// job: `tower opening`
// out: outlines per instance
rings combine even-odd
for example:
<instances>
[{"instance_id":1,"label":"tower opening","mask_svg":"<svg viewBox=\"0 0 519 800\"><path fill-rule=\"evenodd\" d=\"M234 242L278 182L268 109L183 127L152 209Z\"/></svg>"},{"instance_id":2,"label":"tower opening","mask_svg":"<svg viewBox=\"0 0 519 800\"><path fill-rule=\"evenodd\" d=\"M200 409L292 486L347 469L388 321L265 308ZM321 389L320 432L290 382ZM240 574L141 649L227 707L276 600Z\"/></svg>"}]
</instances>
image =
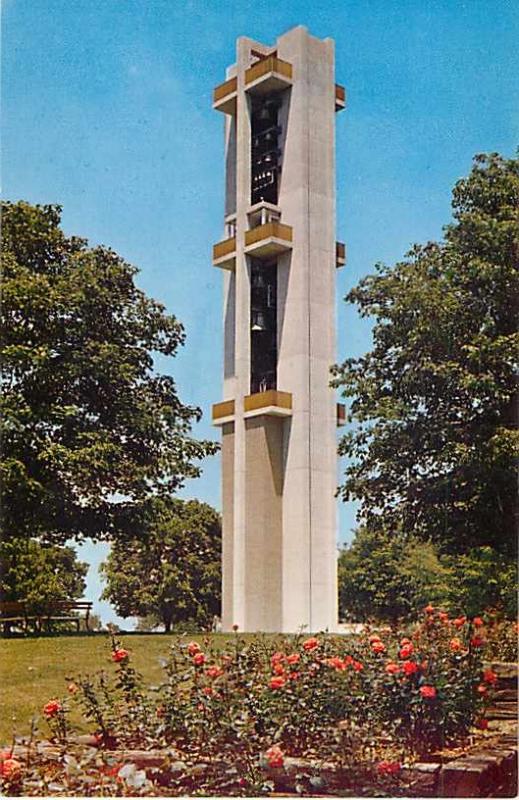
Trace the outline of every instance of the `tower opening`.
<instances>
[{"instance_id":1,"label":"tower opening","mask_svg":"<svg viewBox=\"0 0 519 800\"><path fill-rule=\"evenodd\" d=\"M278 144L281 128L278 123L278 110L281 104L275 94L252 98L251 119L251 205L262 201L277 204L280 167L279 160L281 155Z\"/></svg>"},{"instance_id":2,"label":"tower opening","mask_svg":"<svg viewBox=\"0 0 519 800\"><path fill-rule=\"evenodd\" d=\"M250 392L255 393L277 388L277 261L266 263L257 259L251 259L251 338L250 342L251 362L251 371Z\"/></svg>"}]
</instances>

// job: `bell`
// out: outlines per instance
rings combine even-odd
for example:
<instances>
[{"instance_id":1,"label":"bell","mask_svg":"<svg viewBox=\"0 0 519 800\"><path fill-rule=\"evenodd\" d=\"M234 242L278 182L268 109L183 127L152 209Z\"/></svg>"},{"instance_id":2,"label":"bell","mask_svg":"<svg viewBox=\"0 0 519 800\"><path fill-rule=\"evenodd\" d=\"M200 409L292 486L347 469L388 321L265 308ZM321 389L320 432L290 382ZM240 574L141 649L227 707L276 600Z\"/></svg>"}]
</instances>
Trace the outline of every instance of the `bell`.
<instances>
[{"instance_id":1,"label":"bell","mask_svg":"<svg viewBox=\"0 0 519 800\"><path fill-rule=\"evenodd\" d=\"M265 315L261 312L257 312L253 311L252 318L252 322L251 331L263 331L267 330L266 320L265 319Z\"/></svg>"},{"instance_id":2,"label":"bell","mask_svg":"<svg viewBox=\"0 0 519 800\"><path fill-rule=\"evenodd\" d=\"M252 281L252 287L255 289L262 289L265 287L265 283L263 275L261 272L257 272L253 274Z\"/></svg>"}]
</instances>

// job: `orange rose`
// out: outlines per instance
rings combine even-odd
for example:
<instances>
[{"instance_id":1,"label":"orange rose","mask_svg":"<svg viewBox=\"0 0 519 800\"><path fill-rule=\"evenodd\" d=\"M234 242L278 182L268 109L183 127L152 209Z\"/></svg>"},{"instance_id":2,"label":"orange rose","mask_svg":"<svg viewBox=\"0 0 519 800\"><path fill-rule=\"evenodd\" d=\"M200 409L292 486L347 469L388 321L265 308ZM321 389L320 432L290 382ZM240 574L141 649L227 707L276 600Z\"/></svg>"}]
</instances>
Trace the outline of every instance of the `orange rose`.
<instances>
[{"instance_id":1,"label":"orange rose","mask_svg":"<svg viewBox=\"0 0 519 800\"><path fill-rule=\"evenodd\" d=\"M202 652L197 652L193 657L193 662L195 666L201 666L205 663L206 657L205 659L205 654Z\"/></svg>"},{"instance_id":2,"label":"orange rose","mask_svg":"<svg viewBox=\"0 0 519 800\"><path fill-rule=\"evenodd\" d=\"M284 677L280 676L274 676L276 677L272 677L269 684L271 689L279 689L284 687L286 683L286 679Z\"/></svg>"},{"instance_id":3,"label":"orange rose","mask_svg":"<svg viewBox=\"0 0 519 800\"><path fill-rule=\"evenodd\" d=\"M13 779L21 772L22 768L21 763L17 760L11 757L5 758L0 758L0 776L9 780Z\"/></svg>"},{"instance_id":4,"label":"orange rose","mask_svg":"<svg viewBox=\"0 0 519 800\"><path fill-rule=\"evenodd\" d=\"M380 653L385 652L386 648L382 641L378 640L380 641L373 641L371 645L372 651L375 653Z\"/></svg>"},{"instance_id":5,"label":"orange rose","mask_svg":"<svg viewBox=\"0 0 519 800\"><path fill-rule=\"evenodd\" d=\"M313 650L319 646L319 642L317 638L313 637L311 637L303 642L302 646L306 651L310 651Z\"/></svg>"},{"instance_id":6,"label":"orange rose","mask_svg":"<svg viewBox=\"0 0 519 800\"><path fill-rule=\"evenodd\" d=\"M393 662L388 662L385 667L385 672L388 674L396 674L400 671L400 667L397 663Z\"/></svg>"},{"instance_id":7,"label":"orange rose","mask_svg":"<svg viewBox=\"0 0 519 800\"><path fill-rule=\"evenodd\" d=\"M429 685L425 685L420 688L420 692L421 696L425 699L433 699L437 696L437 691L435 687Z\"/></svg>"},{"instance_id":8,"label":"orange rose","mask_svg":"<svg viewBox=\"0 0 519 800\"><path fill-rule=\"evenodd\" d=\"M462 648L462 644L459 638L455 637L450 640L449 645L451 651L454 652L459 652Z\"/></svg>"},{"instance_id":9,"label":"orange rose","mask_svg":"<svg viewBox=\"0 0 519 800\"><path fill-rule=\"evenodd\" d=\"M223 669L220 667L215 665L206 669L206 675L211 678L217 678L223 675Z\"/></svg>"},{"instance_id":10,"label":"orange rose","mask_svg":"<svg viewBox=\"0 0 519 800\"><path fill-rule=\"evenodd\" d=\"M287 657L287 663L291 665L296 664L300 661L300 655L297 653L293 653Z\"/></svg>"},{"instance_id":11,"label":"orange rose","mask_svg":"<svg viewBox=\"0 0 519 800\"><path fill-rule=\"evenodd\" d=\"M188 654L192 657L197 653L201 651L200 645L197 642L193 641L187 645Z\"/></svg>"}]
</instances>

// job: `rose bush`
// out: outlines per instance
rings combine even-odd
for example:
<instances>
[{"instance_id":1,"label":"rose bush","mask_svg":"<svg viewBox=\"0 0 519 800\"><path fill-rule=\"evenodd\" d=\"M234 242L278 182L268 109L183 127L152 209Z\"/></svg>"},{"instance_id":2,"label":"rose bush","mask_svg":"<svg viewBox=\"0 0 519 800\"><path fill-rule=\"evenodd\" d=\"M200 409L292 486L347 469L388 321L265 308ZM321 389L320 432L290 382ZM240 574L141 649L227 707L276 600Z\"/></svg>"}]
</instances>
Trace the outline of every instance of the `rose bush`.
<instances>
[{"instance_id":1,"label":"rose bush","mask_svg":"<svg viewBox=\"0 0 519 800\"><path fill-rule=\"evenodd\" d=\"M400 766L446 745L462 742L473 726L485 729L485 709L492 699L497 676L482 663L488 629L485 620L450 619L447 613L428 605L420 623L400 636L391 631L365 631L361 636L278 637L274 646L271 638L258 636L246 642L236 633L232 647L214 651L210 639L176 643L163 663L164 681L156 687L146 687L132 664L132 654L114 639L106 672L68 677L68 697L47 702L43 710L55 741L64 744L69 731L65 722L71 704L79 703L102 761L102 794L154 793L183 794L204 791L213 794L253 794L274 788L267 769L282 773L288 758L305 759L309 769L300 771L302 792L322 787L316 769L324 761L340 769L342 783L355 794L367 786L392 794L403 779ZM110 763L111 750L173 748L183 766L179 771L157 770L153 773ZM74 774L62 759L53 780L62 783L64 792L72 793ZM31 794L31 772L23 764L16 774L21 789Z\"/></svg>"}]
</instances>

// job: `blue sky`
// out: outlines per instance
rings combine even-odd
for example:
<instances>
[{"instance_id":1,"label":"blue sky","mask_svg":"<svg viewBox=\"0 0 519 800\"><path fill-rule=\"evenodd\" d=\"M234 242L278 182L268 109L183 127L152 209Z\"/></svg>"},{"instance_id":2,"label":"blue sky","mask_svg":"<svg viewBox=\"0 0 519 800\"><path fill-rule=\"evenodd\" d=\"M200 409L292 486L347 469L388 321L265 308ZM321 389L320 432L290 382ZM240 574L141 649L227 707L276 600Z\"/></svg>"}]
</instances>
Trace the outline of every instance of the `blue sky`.
<instances>
[{"instance_id":1,"label":"blue sky","mask_svg":"<svg viewBox=\"0 0 519 800\"><path fill-rule=\"evenodd\" d=\"M141 270L137 283L184 321L188 342L173 362L159 361L158 368L173 372L184 400L202 406L205 416L197 431L200 436L217 436L209 423L210 404L221 399L221 275L210 263L211 244L222 237L223 201L222 116L211 110L211 88L225 79L225 67L234 61L235 37L244 34L268 44L289 28L302 23L316 36L336 39L337 81L347 86L348 108L337 117L337 238L348 243L348 266L338 272L338 359L364 352L369 346L369 327L340 298L380 261L395 263L413 243L438 238L450 215L450 191L455 181L469 171L473 153L493 150L512 156L517 144L518 5L512 0L329 0L275 3L255 0L3 0L3 195L8 198L63 205L64 230L110 246ZM184 496L196 496L219 507L219 459L206 463L203 478L187 487ZM106 622L116 617L107 605L96 604L100 589L97 567L107 547L85 546L81 553L91 564L88 593ZM354 522L354 508L340 505L340 540L349 540Z\"/></svg>"}]
</instances>

